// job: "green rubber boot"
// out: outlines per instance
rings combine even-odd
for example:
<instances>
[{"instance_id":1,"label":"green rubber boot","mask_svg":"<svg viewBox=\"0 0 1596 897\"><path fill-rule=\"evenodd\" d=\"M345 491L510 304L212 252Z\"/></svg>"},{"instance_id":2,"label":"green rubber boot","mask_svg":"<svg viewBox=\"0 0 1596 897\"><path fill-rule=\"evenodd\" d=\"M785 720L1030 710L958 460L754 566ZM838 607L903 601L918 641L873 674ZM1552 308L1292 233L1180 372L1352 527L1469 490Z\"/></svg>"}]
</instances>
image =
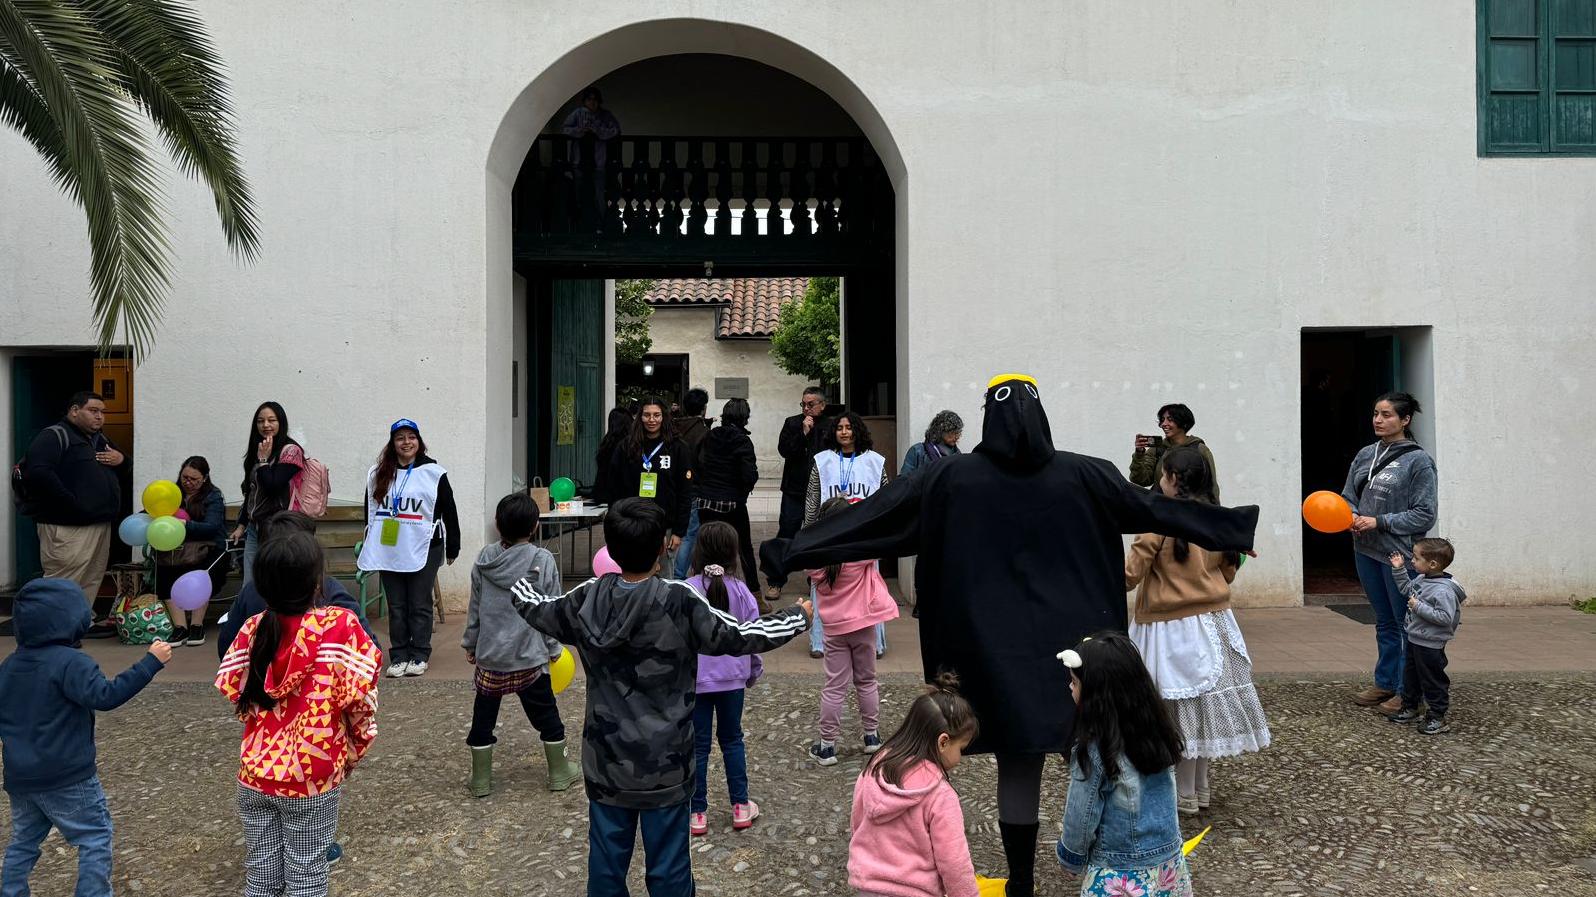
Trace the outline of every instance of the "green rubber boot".
<instances>
[{"instance_id":1,"label":"green rubber boot","mask_svg":"<svg viewBox=\"0 0 1596 897\"><path fill-rule=\"evenodd\" d=\"M582 778L581 768L566 758L566 741L557 742L543 742L543 748L548 767L548 787L550 791L558 792L566 790Z\"/></svg>"},{"instance_id":2,"label":"green rubber boot","mask_svg":"<svg viewBox=\"0 0 1596 897\"><path fill-rule=\"evenodd\" d=\"M492 790L492 767L493 745L471 746L471 775L469 783L470 794L474 798L480 798L488 796Z\"/></svg>"}]
</instances>

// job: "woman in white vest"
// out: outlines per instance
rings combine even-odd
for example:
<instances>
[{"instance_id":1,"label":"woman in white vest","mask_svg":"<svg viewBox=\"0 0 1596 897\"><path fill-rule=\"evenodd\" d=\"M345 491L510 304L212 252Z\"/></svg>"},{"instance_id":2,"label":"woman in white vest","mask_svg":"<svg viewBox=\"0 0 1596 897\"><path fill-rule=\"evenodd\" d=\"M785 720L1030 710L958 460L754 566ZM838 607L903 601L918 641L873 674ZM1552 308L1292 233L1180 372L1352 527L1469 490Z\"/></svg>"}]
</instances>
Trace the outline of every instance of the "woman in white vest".
<instances>
[{"instance_id":1,"label":"woman in white vest","mask_svg":"<svg viewBox=\"0 0 1596 897\"><path fill-rule=\"evenodd\" d=\"M805 505L804 527L811 525L818 519L820 506L831 498L840 497L856 503L867 498L888 482L884 456L874 451L869 430L859 415L850 411L831 419L824 440L824 448L815 456L808 483ZM822 658L824 634L818 611L813 615L810 631L810 653L812 658ZM877 624L877 658L882 657L886 652L885 624ZM817 598L811 585L811 602Z\"/></svg>"},{"instance_id":2,"label":"woman in white vest","mask_svg":"<svg viewBox=\"0 0 1596 897\"><path fill-rule=\"evenodd\" d=\"M453 564L461 549L456 506L445 469L428 456L416 422L402 418L390 426L390 438L368 474L365 506L367 527L357 566L362 571L378 571L388 607L390 638L388 677L423 676L430 660L433 620L433 590L440 563Z\"/></svg>"}]
</instances>

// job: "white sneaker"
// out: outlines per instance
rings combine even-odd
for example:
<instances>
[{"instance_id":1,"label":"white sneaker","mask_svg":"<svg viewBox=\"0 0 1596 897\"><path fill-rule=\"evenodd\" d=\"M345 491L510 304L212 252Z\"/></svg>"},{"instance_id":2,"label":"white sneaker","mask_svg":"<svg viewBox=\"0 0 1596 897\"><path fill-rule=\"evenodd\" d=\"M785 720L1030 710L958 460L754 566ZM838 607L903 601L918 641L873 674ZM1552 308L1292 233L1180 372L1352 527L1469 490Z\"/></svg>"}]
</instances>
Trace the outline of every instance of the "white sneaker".
<instances>
[{"instance_id":1,"label":"white sneaker","mask_svg":"<svg viewBox=\"0 0 1596 897\"><path fill-rule=\"evenodd\" d=\"M390 678L400 678L406 676L411 666L408 662L397 662L390 665L387 669L386 676Z\"/></svg>"},{"instance_id":2,"label":"white sneaker","mask_svg":"<svg viewBox=\"0 0 1596 897\"><path fill-rule=\"evenodd\" d=\"M429 667L427 661L413 661L408 664L408 668L403 675L410 677L418 677L424 675Z\"/></svg>"}]
</instances>

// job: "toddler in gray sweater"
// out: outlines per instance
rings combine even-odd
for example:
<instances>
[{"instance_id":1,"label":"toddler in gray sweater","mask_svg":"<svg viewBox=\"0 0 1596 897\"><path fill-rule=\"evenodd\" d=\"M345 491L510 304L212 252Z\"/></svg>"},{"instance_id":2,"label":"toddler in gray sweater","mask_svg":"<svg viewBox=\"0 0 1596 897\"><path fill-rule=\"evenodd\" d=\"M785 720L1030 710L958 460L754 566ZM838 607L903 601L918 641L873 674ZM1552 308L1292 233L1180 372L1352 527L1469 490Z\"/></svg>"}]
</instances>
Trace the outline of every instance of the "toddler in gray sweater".
<instances>
[{"instance_id":1,"label":"toddler in gray sweater","mask_svg":"<svg viewBox=\"0 0 1596 897\"><path fill-rule=\"evenodd\" d=\"M1451 730L1445 719L1449 706L1449 679L1445 671L1447 664L1445 646L1455 635L1460 622L1461 606L1466 599L1465 591L1446 571L1456 557L1453 546L1446 539L1426 538L1414 543L1413 568L1409 576L1399 575L1406 565L1401 553L1392 553L1390 560L1403 594L1407 596L1406 644L1400 709L1388 717L1391 722L1408 723L1421 718L1419 707L1421 698L1427 709L1419 725L1419 732L1428 735L1440 734Z\"/></svg>"}]
</instances>

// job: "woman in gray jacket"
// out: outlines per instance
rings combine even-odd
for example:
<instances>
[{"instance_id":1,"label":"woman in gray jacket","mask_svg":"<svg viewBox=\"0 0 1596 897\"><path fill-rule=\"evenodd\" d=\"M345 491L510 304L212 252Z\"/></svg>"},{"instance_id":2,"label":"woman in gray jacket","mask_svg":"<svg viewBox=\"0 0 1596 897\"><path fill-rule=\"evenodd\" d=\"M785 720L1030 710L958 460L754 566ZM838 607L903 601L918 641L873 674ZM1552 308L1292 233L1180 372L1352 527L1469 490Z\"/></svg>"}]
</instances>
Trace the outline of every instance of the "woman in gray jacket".
<instances>
[{"instance_id":1,"label":"woman in gray jacket","mask_svg":"<svg viewBox=\"0 0 1596 897\"><path fill-rule=\"evenodd\" d=\"M1379 441L1361 450L1352 462L1342 494L1354 511L1352 530L1357 574L1375 614L1378 657L1374 671L1374 683L1353 698L1361 706L1379 706L1390 713L1399 710L1404 658L1406 602L1387 559L1395 552L1411 562L1414 541L1425 536L1437 521L1437 474L1433 459L1409 434L1413 416L1421 411L1418 401L1405 392L1394 392L1381 395L1374 404L1373 427Z\"/></svg>"}]
</instances>

